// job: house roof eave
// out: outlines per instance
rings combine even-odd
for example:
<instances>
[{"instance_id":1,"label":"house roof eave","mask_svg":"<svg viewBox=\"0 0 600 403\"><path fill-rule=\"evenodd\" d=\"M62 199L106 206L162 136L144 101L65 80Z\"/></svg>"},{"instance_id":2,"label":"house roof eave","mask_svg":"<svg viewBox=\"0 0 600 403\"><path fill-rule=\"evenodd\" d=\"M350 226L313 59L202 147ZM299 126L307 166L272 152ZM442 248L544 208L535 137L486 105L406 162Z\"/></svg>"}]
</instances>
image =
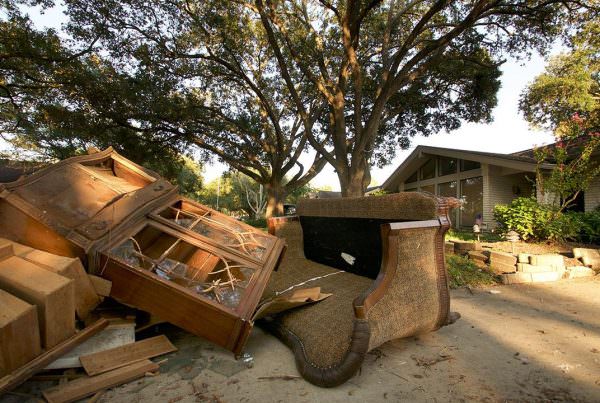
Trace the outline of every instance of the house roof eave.
<instances>
[{"instance_id":1,"label":"house roof eave","mask_svg":"<svg viewBox=\"0 0 600 403\"><path fill-rule=\"evenodd\" d=\"M487 164L511 168L527 172L535 172L538 166L537 162L528 161L524 158L508 155L498 154L464 150L418 145L415 149L399 166L388 178L382 185L382 188L390 191L398 188L399 182L405 179L401 173L411 167L412 164L419 159L424 159L425 156L441 156L474 161ZM545 163L540 165L540 169L549 170L554 168L555 164Z\"/></svg>"}]
</instances>

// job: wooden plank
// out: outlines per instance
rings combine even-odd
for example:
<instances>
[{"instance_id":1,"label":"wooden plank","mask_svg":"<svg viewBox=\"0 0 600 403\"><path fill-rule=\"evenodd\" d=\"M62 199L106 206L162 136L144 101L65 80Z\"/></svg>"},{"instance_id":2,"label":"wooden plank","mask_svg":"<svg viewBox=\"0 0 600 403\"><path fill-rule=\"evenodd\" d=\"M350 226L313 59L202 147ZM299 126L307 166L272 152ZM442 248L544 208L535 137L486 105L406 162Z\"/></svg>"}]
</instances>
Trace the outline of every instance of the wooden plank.
<instances>
[{"instance_id":1,"label":"wooden plank","mask_svg":"<svg viewBox=\"0 0 600 403\"><path fill-rule=\"evenodd\" d=\"M36 307L25 302L12 295L0 289L0 377L1 377L22 366L40 354L41 354L41 347L37 312Z\"/></svg>"},{"instance_id":2,"label":"wooden plank","mask_svg":"<svg viewBox=\"0 0 600 403\"><path fill-rule=\"evenodd\" d=\"M104 297L108 297L110 294L112 286L112 282L103 278L94 275L88 274L88 276L95 290L98 295Z\"/></svg>"},{"instance_id":3,"label":"wooden plank","mask_svg":"<svg viewBox=\"0 0 600 403\"><path fill-rule=\"evenodd\" d=\"M98 334L92 337L55 361L46 367L45 369L77 368L82 366L80 361L80 357L124 345L130 345L135 342L135 322L131 321L122 323L116 323L109 319L110 323L108 327Z\"/></svg>"},{"instance_id":4,"label":"wooden plank","mask_svg":"<svg viewBox=\"0 0 600 403\"><path fill-rule=\"evenodd\" d=\"M80 356L80 361L87 374L91 376L96 375L125 366L134 362L158 356L164 354L176 351L178 349L163 335L147 339L130 344L121 346L84 356Z\"/></svg>"},{"instance_id":5,"label":"wooden plank","mask_svg":"<svg viewBox=\"0 0 600 403\"><path fill-rule=\"evenodd\" d=\"M75 333L74 281L66 278L42 268L37 265L17 256L13 256L0 262L0 287L17 297L37 307L39 324L43 348L51 348L65 340Z\"/></svg>"},{"instance_id":6,"label":"wooden plank","mask_svg":"<svg viewBox=\"0 0 600 403\"><path fill-rule=\"evenodd\" d=\"M93 286L79 259L60 256L37 250L32 250L25 253L17 253L17 255L45 269L53 272L62 276L73 280L75 288L75 306L78 317L83 320L100 302Z\"/></svg>"},{"instance_id":7,"label":"wooden plank","mask_svg":"<svg viewBox=\"0 0 600 403\"><path fill-rule=\"evenodd\" d=\"M20 384L24 382L36 373L58 358L103 329L110 323L104 319L100 320L77 333L73 336L37 357L24 366L10 374L0 379L0 395L9 391Z\"/></svg>"},{"instance_id":8,"label":"wooden plank","mask_svg":"<svg viewBox=\"0 0 600 403\"><path fill-rule=\"evenodd\" d=\"M159 366L148 360L143 360L96 376L81 378L53 388L48 389L42 393L49 403L64 403L76 401L88 396L92 395L99 391L117 386L126 383L144 376L148 372L152 372L158 370Z\"/></svg>"}]
</instances>

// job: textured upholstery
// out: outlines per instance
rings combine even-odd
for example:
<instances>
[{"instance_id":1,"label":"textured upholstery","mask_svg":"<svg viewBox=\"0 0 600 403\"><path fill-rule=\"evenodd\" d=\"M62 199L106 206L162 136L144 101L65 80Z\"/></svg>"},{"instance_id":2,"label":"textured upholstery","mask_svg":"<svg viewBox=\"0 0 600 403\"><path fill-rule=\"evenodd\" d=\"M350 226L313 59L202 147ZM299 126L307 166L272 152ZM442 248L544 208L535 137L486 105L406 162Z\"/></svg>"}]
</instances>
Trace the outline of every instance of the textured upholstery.
<instances>
[{"instance_id":1,"label":"textured upholstery","mask_svg":"<svg viewBox=\"0 0 600 403\"><path fill-rule=\"evenodd\" d=\"M434 330L447 322L448 310L447 283L445 272L441 276L439 262L443 247L443 230L439 225L425 228L403 229L387 240L395 244L387 246L394 254L393 278L382 288L386 291L366 310L366 317L359 317L355 312L355 301L370 293L375 283L372 279L350 273L306 259L303 244L306 235L299 221L275 220L271 228L277 236L285 238L288 248L277 272L273 273L263 298L269 298L291 292L290 288L321 287L322 292L334 294L323 301L285 312L262 323L291 347L295 354L297 366L302 376L310 382L325 387L336 386L346 381L358 371L368 351L391 339L406 337ZM309 214L313 217L339 217L396 219L400 221L419 221L436 219L438 215L438 199L421 194L411 193L385 196L348 199L306 200L299 203L299 214Z\"/></svg>"},{"instance_id":2,"label":"textured upholstery","mask_svg":"<svg viewBox=\"0 0 600 403\"><path fill-rule=\"evenodd\" d=\"M297 214L300 216L323 217L365 218L384 219L391 219L401 221L429 220L436 217L438 208L437 199L422 193L414 192L404 192L380 196L321 199L300 199L297 206Z\"/></svg>"}]
</instances>

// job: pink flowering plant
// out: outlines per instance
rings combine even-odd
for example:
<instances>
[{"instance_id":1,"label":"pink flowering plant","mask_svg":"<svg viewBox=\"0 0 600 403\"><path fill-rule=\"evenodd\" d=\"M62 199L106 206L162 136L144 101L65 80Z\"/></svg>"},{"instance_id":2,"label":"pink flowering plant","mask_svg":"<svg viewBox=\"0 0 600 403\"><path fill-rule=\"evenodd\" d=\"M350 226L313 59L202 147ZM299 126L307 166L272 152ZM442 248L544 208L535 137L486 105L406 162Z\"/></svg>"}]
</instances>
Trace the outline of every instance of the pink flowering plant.
<instances>
[{"instance_id":1,"label":"pink flowering plant","mask_svg":"<svg viewBox=\"0 0 600 403\"><path fill-rule=\"evenodd\" d=\"M600 175L600 165L597 154L600 149L600 132L590 130L585 118L575 112L569 121L564 122L557 128L555 137L556 141L554 144L534 149L534 155L537 161L537 181L538 191L543 195L549 194L555 198L554 202L558 207L559 213L573 204L581 192L586 190L594 178ZM543 164L555 164L554 169L549 170L544 168Z\"/></svg>"}]
</instances>

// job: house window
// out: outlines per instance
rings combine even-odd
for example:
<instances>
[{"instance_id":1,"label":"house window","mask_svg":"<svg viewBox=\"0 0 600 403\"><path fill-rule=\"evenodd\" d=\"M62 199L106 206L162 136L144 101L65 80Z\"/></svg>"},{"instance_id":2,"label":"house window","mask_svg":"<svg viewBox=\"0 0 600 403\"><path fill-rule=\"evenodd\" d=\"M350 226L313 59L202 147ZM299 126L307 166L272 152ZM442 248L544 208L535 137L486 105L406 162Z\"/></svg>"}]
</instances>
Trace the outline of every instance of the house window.
<instances>
[{"instance_id":1,"label":"house window","mask_svg":"<svg viewBox=\"0 0 600 403\"><path fill-rule=\"evenodd\" d=\"M460 171L462 172L481 168L481 164L478 162L466 160L460 160Z\"/></svg>"},{"instance_id":2,"label":"house window","mask_svg":"<svg viewBox=\"0 0 600 403\"><path fill-rule=\"evenodd\" d=\"M408 192L416 192L417 190L417 188L408 188L410 189L406 189L403 191Z\"/></svg>"},{"instance_id":3,"label":"house window","mask_svg":"<svg viewBox=\"0 0 600 403\"><path fill-rule=\"evenodd\" d=\"M455 181L449 181L451 182L447 182L438 184L438 195L444 197L457 197L457 182Z\"/></svg>"},{"instance_id":4,"label":"house window","mask_svg":"<svg viewBox=\"0 0 600 403\"><path fill-rule=\"evenodd\" d=\"M416 182L418 178L417 173L418 175L418 171L415 171L410 177L409 176L405 182L406 183L411 183Z\"/></svg>"},{"instance_id":5,"label":"house window","mask_svg":"<svg viewBox=\"0 0 600 403\"><path fill-rule=\"evenodd\" d=\"M462 199L463 203L461 207L460 218L460 226L473 226L478 215L482 217L483 205L483 177L479 176L462 180L460 182L460 198Z\"/></svg>"},{"instance_id":6,"label":"house window","mask_svg":"<svg viewBox=\"0 0 600 403\"><path fill-rule=\"evenodd\" d=\"M427 186L422 186L420 187L420 191L427 192L434 194L435 190L435 185L425 185Z\"/></svg>"},{"instance_id":7,"label":"house window","mask_svg":"<svg viewBox=\"0 0 600 403\"><path fill-rule=\"evenodd\" d=\"M421 171L421 180L430 179L435 177L435 159L430 159L422 166Z\"/></svg>"},{"instance_id":8,"label":"house window","mask_svg":"<svg viewBox=\"0 0 600 403\"><path fill-rule=\"evenodd\" d=\"M439 176L442 176L456 173L457 171L457 160L452 158L443 157L439 157Z\"/></svg>"}]
</instances>

